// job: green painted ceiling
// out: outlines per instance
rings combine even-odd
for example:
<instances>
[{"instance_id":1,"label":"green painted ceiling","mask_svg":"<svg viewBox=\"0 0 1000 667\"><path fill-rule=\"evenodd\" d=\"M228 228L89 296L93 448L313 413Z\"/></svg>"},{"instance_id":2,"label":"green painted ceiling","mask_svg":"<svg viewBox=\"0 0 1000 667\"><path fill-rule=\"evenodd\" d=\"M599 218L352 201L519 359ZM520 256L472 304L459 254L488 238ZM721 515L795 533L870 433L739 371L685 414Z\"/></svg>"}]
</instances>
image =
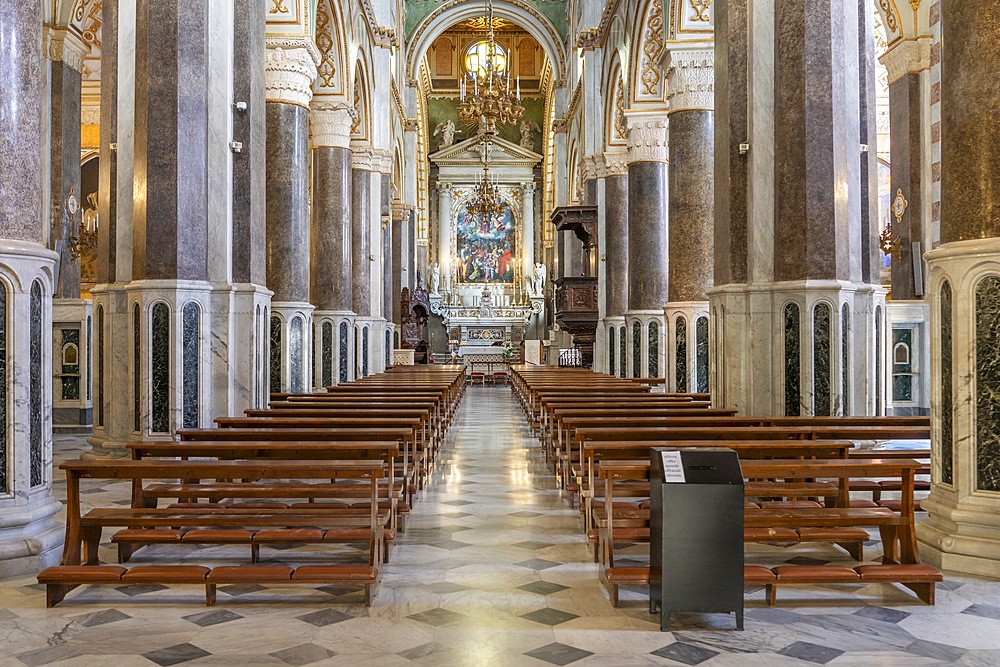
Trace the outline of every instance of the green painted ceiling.
<instances>
[{"instance_id":1,"label":"green painted ceiling","mask_svg":"<svg viewBox=\"0 0 1000 667\"><path fill-rule=\"evenodd\" d=\"M566 2L562 0L521 0L534 7L552 23L557 31L562 41L566 39L567 28L566 17ZM405 30L407 41L411 38L417 27L424 18L438 7L444 4L450 0L406 0L406 15ZM468 0L476 2L485 8L485 2L481 0Z\"/></svg>"}]
</instances>

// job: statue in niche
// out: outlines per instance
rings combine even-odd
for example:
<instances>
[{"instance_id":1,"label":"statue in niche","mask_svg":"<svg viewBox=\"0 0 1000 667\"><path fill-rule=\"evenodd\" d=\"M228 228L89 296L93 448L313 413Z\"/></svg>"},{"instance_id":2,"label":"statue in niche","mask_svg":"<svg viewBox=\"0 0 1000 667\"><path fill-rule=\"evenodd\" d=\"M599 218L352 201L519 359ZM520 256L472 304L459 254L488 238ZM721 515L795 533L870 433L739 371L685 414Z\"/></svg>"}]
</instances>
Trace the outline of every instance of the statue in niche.
<instances>
[{"instance_id":1,"label":"statue in niche","mask_svg":"<svg viewBox=\"0 0 1000 667\"><path fill-rule=\"evenodd\" d=\"M428 267L428 271L430 292L433 295L439 295L440 279L440 267L439 263L435 262Z\"/></svg>"},{"instance_id":2,"label":"statue in niche","mask_svg":"<svg viewBox=\"0 0 1000 667\"><path fill-rule=\"evenodd\" d=\"M533 121L522 121L520 128L520 140L519 145L523 148L533 150L535 143L533 132L540 132L539 126Z\"/></svg>"},{"instance_id":3,"label":"statue in niche","mask_svg":"<svg viewBox=\"0 0 1000 667\"><path fill-rule=\"evenodd\" d=\"M439 122L433 131L433 136L442 135L442 139L438 145L438 150L444 149L454 145L456 132L461 134L462 130L456 128L455 123L451 120Z\"/></svg>"},{"instance_id":4,"label":"statue in niche","mask_svg":"<svg viewBox=\"0 0 1000 667\"><path fill-rule=\"evenodd\" d=\"M546 278L547 270L544 264L540 263L535 263L533 272L532 285L532 295L538 297L542 297Z\"/></svg>"}]
</instances>

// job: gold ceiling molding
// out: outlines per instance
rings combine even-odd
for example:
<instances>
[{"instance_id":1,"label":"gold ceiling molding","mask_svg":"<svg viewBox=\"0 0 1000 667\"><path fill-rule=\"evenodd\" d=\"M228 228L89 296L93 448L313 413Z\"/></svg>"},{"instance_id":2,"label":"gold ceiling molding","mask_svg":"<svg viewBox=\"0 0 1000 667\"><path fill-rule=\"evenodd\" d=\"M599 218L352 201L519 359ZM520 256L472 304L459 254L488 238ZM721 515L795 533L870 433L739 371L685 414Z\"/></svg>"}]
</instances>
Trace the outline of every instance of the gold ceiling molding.
<instances>
[{"instance_id":1,"label":"gold ceiling molding","mask_svg":"<svg viewBox=\"0 0 1000 667\"><path fill-rule=\"evenodd\" d=\"M624 118L625 105L624 90L624 83L619 70L616 85L616 91L614 99L614 103L613 124L615 132L615 139L624 140L627 138L627 130Z\"/></svg>"},{"instance_id":2,"label":"gold ceiling molding","mask_svg":"<svg viewBox=\"0 0 1000 667\"><path fill-rule=\"evenodd\" d=\"M707 14L710 8L713 0L689 0L691 6L695 13L689 19L693 21L704 22L710 22L710 16Z\"/></svg>"},{"instance_id":3,"label":"gold ceiling molding","mask_svg":"<svg viewBox=\"0 0 1000 667\"><path fill-rule=\"evenodd\" d=\"M320 54L320 62L317 69L323 87L330 88L334 87L337 70L334 59L333 48L334 44L333 31L331 25L332 21L327 11L320 7L317 11L316 22L317 26L316 35L316 44Z\"/></svg>"}]
</instances>

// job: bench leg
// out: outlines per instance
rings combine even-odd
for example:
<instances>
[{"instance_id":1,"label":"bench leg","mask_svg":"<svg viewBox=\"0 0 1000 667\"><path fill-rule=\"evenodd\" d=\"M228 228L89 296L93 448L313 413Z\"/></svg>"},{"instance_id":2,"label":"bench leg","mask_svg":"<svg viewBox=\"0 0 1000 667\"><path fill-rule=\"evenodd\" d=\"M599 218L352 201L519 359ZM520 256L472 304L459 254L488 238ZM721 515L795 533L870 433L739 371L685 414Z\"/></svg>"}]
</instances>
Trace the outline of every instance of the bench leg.
<instances>
[{"instance_id":1,"label":"bench leg","mask_svg":"<svg viewBox=\"0 0 1000 667\"><path fill-rule=\"evenodd\" d=\"M51 608L55 606L63 600L67 594L80 584L46 584L46 607Z\"/></svg>"},{"instance_id":2,"label":"bench leg","mask_svg":"<svg viewBox=\"0 0 1000 667\"><path fill-rule=\"evenodd\" d=\"M851 557L855 560L861 562L863 561L863 550L864 546L862 542L838 542L837 545L846 550Z\"/></svg>"},{"instance_id":3,"label":"bench leg","mask_svg":"<svg viewBox=\"0 0 1000 667\"><path fill-rule=\"evenodd\" d=\"M374 590L374 584L365 584L365 607L371 607L373 598Z\"/></svg>"},{"instance_id":4,"label":"bench leg","mask_svg":"<svg viewBox=\"0 0 1000 667\"><path fill-rule=\"evenodd\" d=\"M606 585L607 589L608 589L610 601L613 607L619 607L619 586L616 584L608 582Z\"/></svg>"},{"instance_id":5,"label":"bench leg","mask_svg":"<svg viewBox=\"0 0 1000 667\"><path fill-rule=\"evenodd\" d=\"M251 563L259 563L259 544L251 544Z\"/></svg>"},{"instance_id":6,"label":"bench leg","mask_svg":"<svg viewBox=\"0 0 1000 667\"><path fill-rule=\"evenodd\" d=\"M206 606L210 607L216 605L216 584L212 583L206 583Z\"/></svg>"},{"instance_id":7,"label":"bench leg","mask_svg":"<svg viewBox=\"0 0 1000 667\"><path fill-rule=\"evenodd\" d=\"M773 607L776 605L776 588L777 588L775 584L765 584L765 594L767 601L768 606Z\"/></svg>"},{"instance_id":8,"label":"bench leg","mask_svg":"<svg viewBox=\"0 0 1000 667\"><path fill-rule=\"evenodd\" d=\"M902 585L906 587L915 593L919 599L928 605L933 606L935 602L936 585L933 581L929 583L903 583Z\"/></svg>"}]
</instances>

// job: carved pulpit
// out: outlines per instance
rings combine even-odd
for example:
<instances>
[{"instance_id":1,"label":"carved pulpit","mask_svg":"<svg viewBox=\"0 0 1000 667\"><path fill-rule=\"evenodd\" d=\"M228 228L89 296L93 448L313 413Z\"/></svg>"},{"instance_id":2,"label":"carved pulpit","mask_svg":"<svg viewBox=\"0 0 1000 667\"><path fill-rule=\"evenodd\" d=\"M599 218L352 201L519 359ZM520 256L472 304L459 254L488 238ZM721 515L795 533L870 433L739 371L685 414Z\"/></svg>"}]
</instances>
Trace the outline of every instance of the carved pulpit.
<instances>
[{"instance_id":1,"label":"carved pulpit","mask_svg":"<svg viewBox=\"0 0 1000 667\"><path fill-rule=\"evenodd\" d=\"M400 301L401 323L401 332L400 339L402 348L414 349L414 362L419 363L427 363L428 344L424 337L424 331L427 319L431 311L429 296L419 275L417 279L417 285L412 292L406 287L402 288Z\"/></svg>"},{"instance_id":2,"label":"carved pulpit","mask_svg":"<svg viewBox=\"0 0 1000 667\"><path fill-rule=\"evenodd\" d=\"M572 336L574 344L580 351L584 366L592 366L599 314L598 305L598 289L596 273L597 241L597 206L571 206L557 208L551 216L557 231L572 231L582 243L585 251L585 277L562 277L555 281L556 287L554 310L556 322Z\"/></svg>"}]
</instances>

